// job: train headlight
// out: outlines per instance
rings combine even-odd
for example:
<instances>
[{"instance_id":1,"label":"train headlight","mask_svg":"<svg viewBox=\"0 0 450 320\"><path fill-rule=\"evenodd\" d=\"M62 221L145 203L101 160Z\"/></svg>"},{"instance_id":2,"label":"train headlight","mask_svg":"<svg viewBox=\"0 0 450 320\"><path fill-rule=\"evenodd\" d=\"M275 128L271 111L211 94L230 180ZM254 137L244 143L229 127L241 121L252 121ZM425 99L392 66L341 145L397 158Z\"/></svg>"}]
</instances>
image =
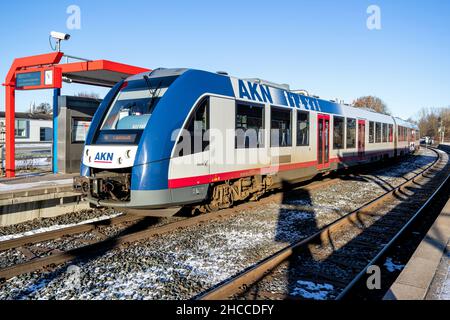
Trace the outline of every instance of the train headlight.
<instances>
[{"instance_id":1,"label":"train headlight","mask_svg":"<svg viewBox=\"0 0 450 320\"><path fill-rule=\"evenodd\" d=\"M125 157L128 159L132 158L131 157L131 150L127 150L125 153Z\"/></svg>"},{"instance_id":2,"label":"train headlight","mask_svg":"<svg viewBox=\"0 0 450 320\"><path fill-rule=\"evenodd\" d=\"M122 164L123 160L120 156L118 159L118 164Z\"/></svg>"}]
</instances>

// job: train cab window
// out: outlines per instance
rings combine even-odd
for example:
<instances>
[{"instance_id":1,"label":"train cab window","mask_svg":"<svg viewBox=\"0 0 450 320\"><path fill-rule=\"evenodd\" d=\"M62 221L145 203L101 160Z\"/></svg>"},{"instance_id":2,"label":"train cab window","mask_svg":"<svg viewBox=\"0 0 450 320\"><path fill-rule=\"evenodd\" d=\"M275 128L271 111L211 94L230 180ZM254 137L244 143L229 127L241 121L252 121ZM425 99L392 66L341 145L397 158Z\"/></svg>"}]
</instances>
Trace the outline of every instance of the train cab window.
<instances>
[{"instance_id":1,"label":"train cab window","mask_svg":"<svg viewBox=\"0 0 450 320\"><path fill-rule=\"evenodd\" d=\"M344 148L344 118L342 117L334 116L333 121L333 149L340 149Z\"/></svg>"},{"instance_id":2,"label":"train cab window","mask_svg":"<svg viewBox=\"0 0 450 320\"><path fill-rule=\"evenodd\" d=\"M388 142L388 125L386 124L381 124L383 125L382 130L382 142L384 143Z\"/></svg>"},{"instance_id":3,"label":"train cab window","mask_svg":"<svg viewBox=\"0 0 450 320\"><path fill-rule=\"evenodd\" d=\"M292 146L292 129L291 125L292 113L290 109L271 107L271 147L287 147Z\"/></svg>"},{"instance_id":4,"label":"train cab window","mask_svg":"<svg viewBox=\"0 0 450 320\"><path fill-rule=\"evenodd\" d=\"M377 143L381 143L382 141L382 124L377 122L375 125L375 142Z\"/></svg>"},{"instance_id":5,"label":"train cab window","mask_svg":"<svg viewBox=\"0 0 450 320\"><path fill-rule=\"evenodd\" d=\"M388 140L391 144L393 141L393 125L391 124L389 124L389 131L388 129L389 133L388 131L389 136L389 140Z\"/></svg>"},{"instance_id":6,"label":"train cab window","mask_svg":"<svg viewBox=\"0 0 450 320\"><path fill-rule=\"evenodd\" d=\"M166 77L156 78L149 77L125 82L112 103L105 118L101 127L101 131L128 131L130 130L143 131L146 127L156 107L170 85L175 81L176 77Z\"/></svg>"},{"instance_id":7,"label":"train cab window","mask_svg":"<svg viewBox=\"0 0 450 320\"><path fill-rule=\"evenodd\" d=\"M347 129L346 148L348 149L355 148L356 146L356 119L347 118Z\"/></svg>"},{"instance_id":8,"label":"train cab window","mask_svg":"<svg viewBox=\"0 0 450 320\"><path fill-rule=\"evenodd\" d=\"M194 111L191 115L184 130L183 130L176 147L175 154L176 157L186 156L192 154L200 153L206 151L209 146L209 99L205 98L197 105Z\"/></svg>"},{"instance_id":9,"label":"train cab window","mask_svg":"<svg viewBox=\"0 0 450 320\"><path fill-rule=\"evenodd\" d=\"M235 132L236 136L235 145L237 149L250 148L260 148L264 147L264 106L250 104L238 103L236 106L236 115Z\"/></svg>"},{"instance_id":10,"label":"train cab window","mask_svg":"<svg viewBox=\"0 0 450 320\"><path fill-rule=\"evenodd\" d=\"M298 111L297 114L297 146L308 146L309 144L309 130L310 126L309 121L309 113L304 111Z\"/></svg>"},{"instance_id":11,"label":"train cab window","mask_svg":"<svg viewBox=\"0 0 450 320\"><path fill-rule=\"evenodd\" d=\"M369 123L369 143L374 143L374 135L375 137L374 129L375 131L374 127L374 123L375 122L371 121Z\"/></svg>"}]
</instances>

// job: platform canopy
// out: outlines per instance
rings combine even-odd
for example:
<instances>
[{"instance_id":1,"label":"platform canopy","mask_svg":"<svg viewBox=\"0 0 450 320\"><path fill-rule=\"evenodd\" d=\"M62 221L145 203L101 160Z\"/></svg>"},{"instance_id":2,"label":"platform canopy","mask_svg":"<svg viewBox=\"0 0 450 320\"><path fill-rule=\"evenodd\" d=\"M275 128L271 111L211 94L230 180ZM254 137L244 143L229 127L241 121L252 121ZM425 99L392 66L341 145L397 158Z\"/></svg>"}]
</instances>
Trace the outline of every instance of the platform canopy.
<instances>
[{"instance_id":1,"label":"platform canopy","mask_svg":"<svg viewBox=\"0 0 450 320\"><path fill-rule=\"evenodd\" d=\"M113 87L118 82L132 75L148 71L150 70L106 60L95 60L97 61L92 61L69 63L60 65L62 72L63 79L65 78L74 83L93 85L109 87Z\"/></svg>"},{"instance_id":2,"label":"platform canopy","mask_svg":"<svg viewBox=\"0 0 450 320\"><path fill-rule=\"evenodd\" d=\"M57 172L56 152L57 126L57 119L58 113L57 102L63 82L74 83L107 87L112 87L118 82L132 75L150 71L149 69L106 60L90 60L77 58L65 55L61 52L51 53L15 59L7 75L4 83L6 100L5 111L5 122L6 132L5 143L6 177L15 177L15 90L24 90L54 89L53 114L53 172ZM64 57L68 58L66 63L60 63ZM69 63L68 59L76 60L78 61Z\"/></svg>"}]
</instances>

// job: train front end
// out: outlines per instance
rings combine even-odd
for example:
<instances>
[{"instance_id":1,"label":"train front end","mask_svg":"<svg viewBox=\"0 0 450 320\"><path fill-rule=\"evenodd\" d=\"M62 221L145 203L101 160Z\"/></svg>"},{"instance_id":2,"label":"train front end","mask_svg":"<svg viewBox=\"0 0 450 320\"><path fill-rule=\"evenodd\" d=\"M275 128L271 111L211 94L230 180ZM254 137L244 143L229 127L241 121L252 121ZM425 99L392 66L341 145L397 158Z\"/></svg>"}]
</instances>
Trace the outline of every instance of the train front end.
<instances>
[{"instance_id":1,"label":"train front end","mask_svg":"<svg viewBox=\"0 0 450 320\"><path fill-rule=\"evenodd\" d=\"M81 176L74 178L74 189L79 190L92 205L102 207L122 208L126 211L149 209L165 209L171 205L170 194L141 185L144 178L147 182L152 170L158 171L161 175L153 175L152 179L164 180L156 182L162 184L167 183L167 169L163 154L157 155L151 151L158 147L158 139L163 137L155 137L155 128L148 130L148 126L159 126L162 112L158 112L158 106L169 88L180 75L182 71L167 70L155 70L155 71L131 77L115 86L107 95L94 116L86 141L82 157ZM171 215L175 209L167 211L167 215ZM158 211L157 216L165 215Z\"/></svg>"}]
</instances>

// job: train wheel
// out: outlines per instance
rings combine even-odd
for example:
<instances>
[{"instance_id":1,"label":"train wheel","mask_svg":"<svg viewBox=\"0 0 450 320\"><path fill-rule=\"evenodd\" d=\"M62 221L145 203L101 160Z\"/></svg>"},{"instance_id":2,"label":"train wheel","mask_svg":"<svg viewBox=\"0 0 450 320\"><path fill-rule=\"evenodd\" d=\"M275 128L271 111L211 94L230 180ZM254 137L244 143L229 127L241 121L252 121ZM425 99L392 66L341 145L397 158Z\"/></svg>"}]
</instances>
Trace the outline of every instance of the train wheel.
<instances>
[{"instance_id":1,"label":"train wheel","mask_svg":"<svg viewBox=\"0 0 450 320\"><path fill-rule=\"evenodd\" d=\"M208 212L213 212L231 207L234 203L233 199L231 186L227 183L219 185L214 187L211 198L209 203L203 206Z\"/></svg>"}]
</instances>

